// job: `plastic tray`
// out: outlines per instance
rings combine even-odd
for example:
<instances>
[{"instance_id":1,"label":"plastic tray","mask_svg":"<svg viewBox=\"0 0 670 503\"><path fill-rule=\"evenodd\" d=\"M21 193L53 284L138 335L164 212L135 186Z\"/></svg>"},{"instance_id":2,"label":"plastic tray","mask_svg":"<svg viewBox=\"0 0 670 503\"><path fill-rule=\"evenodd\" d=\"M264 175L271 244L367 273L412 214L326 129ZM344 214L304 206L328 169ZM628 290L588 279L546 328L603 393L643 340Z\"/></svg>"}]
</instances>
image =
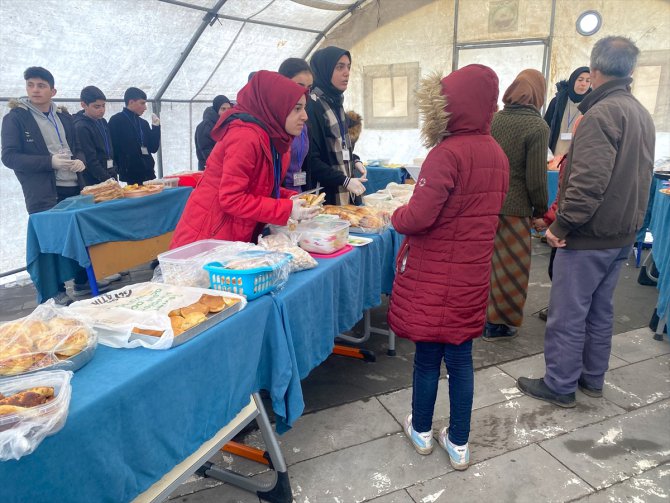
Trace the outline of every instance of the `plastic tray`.
<instances>
[{"instance_id":1,"label":"plastic tray","mask_svg":"<svg viewBox=\"0 0 670 503\"><path fill-rule=\"evenodd\" d=\"M220 262L211 262L203 267L209 273L210 281L210 288L214 290L225 291L246 296L248 300L252 300L261 296L275 289L278 283L281 279L281 270L283 266L288 264L292 257L290 254L285 254L285 258L272 266L267 266L250 269L241 270L227 269ZM256 252L246 252L249 253L258 253Z\"/></svg>"},{"instance_id":2,"label":"plastic tray","mask_svg":"<svg viewBox=\"0 0 670 503\"><path fill-rule=\"evenodd\" d=\"M173 339L172 345L169 347L175 347L183 344L187 342L213 326L240 311L243 304L243 302L239 302L227 308L220 312L213 314L203 322L175 337ZM157 339L157 337L133 332L133 333L129 340L134 340L138 339L143 340L149 343L154 343Z\"/></svg>"},{"instance_id":3,"label":"plastic tray","mask_svg":"<svg viewBox=\"0 0 670 503\"><path fill-rule=\"evenodd\" d=\"M356 236L350 236L348 240L348 245L355 247L358 247L365 246L371 243L374 239L370 238Z\"/></svg>"},{"instance_id":4,"label":"plastic tray","mask_svg":"<svg viewBox=\"0 0 670 503\"><path fill-rule=\"evenodd\" d=\"M349 231L350 223L346 221L337 219L339 220L321 221L312 221L299 224L297 230L300 235L299 243L300 247L309 252L324 255L331 255L346 246L349 235Z\"/></svg>"},{"instance_id":5,"label":"plastic tray","mask_svg":"<svg viewBox=\"0 0 670 503\"><path fill-rule=\"evenodd\" d=\"M55 370L62 370L75 372L85 366L94 356L97 345L93 344L81 351L81 352L66 359L59 361L47 366L34 369L18 374L14 374L10 376L0 375L0 381L25 376L39 372Z\"/></svg>"},{"instance_id":6,"label":"plastic tray","mask_svg":"<svg viewBox=\"0 0 670 503\"><path fill-rule=\"evenodd\" d=\"M333 253L329 254L310 253L311 256L315 258L319 258L324 259L334 258L342 255L351 251L353 248L351 245L347 244L341 249Z\"/></svg>"}]
</instances>

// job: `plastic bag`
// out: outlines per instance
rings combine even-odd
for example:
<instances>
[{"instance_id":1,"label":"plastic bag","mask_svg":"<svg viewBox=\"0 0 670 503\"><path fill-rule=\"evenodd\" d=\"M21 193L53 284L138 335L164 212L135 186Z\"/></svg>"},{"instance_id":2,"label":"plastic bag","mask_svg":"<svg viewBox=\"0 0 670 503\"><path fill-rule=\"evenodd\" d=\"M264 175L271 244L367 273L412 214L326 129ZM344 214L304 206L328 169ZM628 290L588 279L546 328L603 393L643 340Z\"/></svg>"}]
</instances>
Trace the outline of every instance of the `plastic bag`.
<instances>
[{"instance_id":1,"label":"plastic bag","mask_svg":"<svg viewBox=\"0 0 670 503\"><path fill-rule=\"evenodd\" d=\"M208 273L202 268L205 264L215 261L224 261L243 251L258 249L254 244L243 242L234 242L218 240L203 240L179 247L159 255L158 259L160 264L160 277L156 271L152 281L161 281L168 284L204 288L208 288L210 283Z\"/></svg>"},{"instance_id":2,"label":"plastic bag","mask_svg":"<svg viewBox=\"0 0 670 503\"><path fill-rule=\"evenodd\" d=\"M29 315L20 319L0 324L0 377L19 375L47 368L53 369L76 370L92 359L97 343L97 336L89 323L68 308L56 305L52 299L40 305Z\"/></svg>"},{"instance_id":3,"label":"plastic bag","mask_svg":"<svg viewBox=\"0 0 670 503\"><path fill-rule=\"evenodd\" d=\"M351 225L350 232L354 233L375 234L380 234L390 227L390 217L389 212L368 207L351 205L335 206L330 206L326 205L324 208L324 214L336 215L341 219L349 221Z\"/></svg>"},{"instance_id":4,"label":"plastic bag","mask_svg":"<svg viewBox=\"0 0 670 503\"><path fill-rule=\"evenodd\" d=\"M246 306L246 300L237 295L197 288L147 282L127 286L114 291L102 294L97 297L76 302L71 305L70 309L95 326L98 332L99 342L104 345L117 348L131 348L140 346L151 349L168 349L173 346L174 339L187 330L206 320L208 314L213 311L200 301L204 295L224 298L225 309L234 307L239 310Z\"/></svg>"},{"instance_id":5,"label":"plastic bag","mask_svg":"<svg viewBox=\"0 0 670 503\"><path fill-rule=\"evenodd\" d=\"M33 452L45 437L58 432L64 425L68 414L71 395L71 387L70 383L73 373L69 371L54 370L6 379L0 381L0 416L0 461L16 460ZM39 397L46 402L30 407L20 407L1 404L16 395L32 388L40 388L40 392L32 396ZM53 398L46 398L51 388L53 393Z\"/></svg>"},{"instance_id":6,"label":"plastic bag","mask_svg":"<svg viewBox=\"0 0 670 503\"><path fill-rule=\"evenodd\" d=\"M300 235L299 233L293 233L291 234L274 234L263 237L259 235L258 243L261 248L271 251L289 253L292 257L290 264L290 273L298 272L304 270L311 269L317 266L318 262L307 252L298 246L298 242Z\"/></svg>"}]
</instances>

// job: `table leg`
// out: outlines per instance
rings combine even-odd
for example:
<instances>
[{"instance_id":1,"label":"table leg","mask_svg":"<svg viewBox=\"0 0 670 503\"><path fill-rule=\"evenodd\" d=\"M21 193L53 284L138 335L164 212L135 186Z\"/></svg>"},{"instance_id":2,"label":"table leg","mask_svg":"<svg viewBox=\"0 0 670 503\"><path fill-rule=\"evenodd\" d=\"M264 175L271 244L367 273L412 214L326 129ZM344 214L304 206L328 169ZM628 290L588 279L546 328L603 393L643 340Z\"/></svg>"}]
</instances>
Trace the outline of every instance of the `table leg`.
<instances>
[{"instance_id":1,"label":"table leg","mask_svg":"<svg viewBox=\"0 0 670 503\"><path fill-rule=\"evenodd\" d=\"M92 263L91 261L91 265L86 268L87 275L93 298L94 297L99 295L98 284L97 286L97 281L93 267ZM87 253L89 257L89 262L91 259L89 252L87 247Z\"/></svg>"}]
</instances>

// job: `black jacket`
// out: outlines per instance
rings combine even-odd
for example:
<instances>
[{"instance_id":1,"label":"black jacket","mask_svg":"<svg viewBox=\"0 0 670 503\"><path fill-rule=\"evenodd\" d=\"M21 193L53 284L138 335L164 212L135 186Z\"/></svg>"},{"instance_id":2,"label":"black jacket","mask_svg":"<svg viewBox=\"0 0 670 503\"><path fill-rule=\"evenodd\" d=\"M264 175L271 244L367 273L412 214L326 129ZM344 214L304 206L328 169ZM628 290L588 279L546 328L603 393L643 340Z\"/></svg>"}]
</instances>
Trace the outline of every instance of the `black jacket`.
<instances>
[{"instance_id":1,"label":"black jacket","mask_svg":"<svg viewBox=\"0 0 670 503\"><path fill-rule=\"evenodd\" d=\"M54 170L51 163L52 154L49 152L38 125L30 111L22 107L16 100L9 101L10 112L3 118L1 134L2 153L1 157L3 164L14 171L21 185L23 191L26 207L29 214L45 211L55 206L57 202L56 179ZM58 107L56 112L64 128L67 141L74 156L84 162L84 155L78 143L71 115L67 111L64 107ZM81 188L83 186L82 177L78 176Z\"/></svg>"},{"instance_id":2,"label":"black jacket","mask_svg":"<svg viewBox=\"0 0 670 503\"><path fill-rule=\"evenodd\" d=\"M76 133L79 144L84 154L86 168L82 173L85 185L92 185L100 183L112 178L116 178L116 172L115 168L107 169L107 159L113 159L113 150L109 128L107 122L104 118L97 121L85 115L83 109L73 116L73 120ZM109 147L109 153L106 151Z\"/></svg>"},{"instance_id":3,"label":"black jacket","mask_svg":"<svg viewBox=\"0 0 670 503\"><path fill-rule=\"evenodd\" d=\"M115 161L120 179L130 184L138 183L155 178L154 167L155 163L152 154L158 151L160 144L160 126L150 127L148 122L126 108L110 118L109 127L111 134ZM141 151L140 134L149 154L143 155Z\"/></svg>"},{"instance_id":4,"label":"black jacket","mask_svg":"<svg viewBox=\"0 0 670 503\"><path fill-rule=\"evenodd\" d=\"M205 109L202 122L197 125L195 132L195 144L199 170L204 170L207 158L208 158L216 143L210 136L212 130L219 118L219 114L215 112L213 107L210 106Z\"/></svg>"},{"instance_id":5,"label":"black jacket","mask_svg":"<svg viewBox=\"0 0 670 503\"><path fill-rule=\"evenodd\" d=\"M557 90L555 97L551 100L544 116L544 119L550 128L549 140L548 147L554 152L560 132L561 125L569 96L568 93L568 81L563 80L556 84Z\"/></svg>"}]
</instances>

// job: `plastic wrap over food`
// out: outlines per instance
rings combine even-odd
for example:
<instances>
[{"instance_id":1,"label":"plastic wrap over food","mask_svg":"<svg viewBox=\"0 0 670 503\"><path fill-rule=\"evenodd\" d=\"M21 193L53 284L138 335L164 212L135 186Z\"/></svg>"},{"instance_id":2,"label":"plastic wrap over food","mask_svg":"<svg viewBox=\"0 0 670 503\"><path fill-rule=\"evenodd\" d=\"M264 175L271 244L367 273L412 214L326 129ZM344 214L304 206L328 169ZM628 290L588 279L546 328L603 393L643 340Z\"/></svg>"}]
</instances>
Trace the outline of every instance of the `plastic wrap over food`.
<instances>
[{"instance_id":1,"label":"plastic wrap over food","mask_svg":"<svg viewBox=\"0 0 670 503\"><path fill-rule=\"evenodd\" d=\"M182 246L158 255L160 266L160 278L162 282L173 285L205 288L209 288L209 275L202 267L207 264L214 261L224 261L236 255L240 252L257 248L254 244L243 242L234 242L218 240L202 240ZM158 275L154 275L154 280L159 280Z\"/></svg>"},{"instance_id":2,"label":"plastic wrap over food","mask_svg":"<svg viewBox=\"0 0 670 503\"><path fill-rule=\"evenodd\" d=\"M324 208L324 214L334 215L351 223L350 232L354 233L375 234L380 234L390 227L390 214L386 211L363 206L346 205L340 206L328 206L327 204Z\"/></svg>"},{"instance_id":3,"label":"plastic wrap over food","mask_svg":"<svg viewBox=\"0 0 670 503\"><path fill-rule=\"evenodd\" d=\"M0 461L16 460L33 452L45 437L58 432L64 425L68 414L71 395L71 385L72 371L54 370L10 378L0 381Z\"/></svg>"},{"instance_id":4,"label":"plastic wrap over food","mask_svg":"<svg viewBox=\"0 0 670 503\"><path fill-rule=\"evenodd\" d=\"M288 280L291 268L290 261L292 257L289 253L274 252L260 249L241 252L235 256L226 260L209 263L204 267L210 273L210 288L244 295L249 301L276 289L283 287Z\"/></svg>"},{"instance_id":5,"label":"plastic wrap over food","mask_svg":"<svg viewBox=\"0 0 670 503\"><path fill-rule=\"evenodd\" d=\"M89 323L68 308L58 306L51 300L39 306L29 315L20 319L0 324L0 378L28 373L47 368L52 369L76 370L92 359L97 343L97 336Z\"/></svg>"},{"instance_id":6,"label":"plastic wrap over food","mask_svg":"<svg viewBox=\"0 0 670 503\"><path fill-rule=\"evenodd\" d=\"M314 268L319 264L310 254L298 246L300 236L299 232L272 234L264 237L260 236L258 239L258 245L262 248L266 250L278 252L289 253L292 257L290 264L290 272L292 273Z\"/></svg>"},{"instance_id":7,"label":"plastic wrap over food","mask_svg":"<svg viewBox=\"0 0 670 503\"><path fill-rule=\"evenodd\" d=\"M198 288L147 282L126 286L114 291L102 294L97 297L76 302L71 305L70 309L95 326L98 333L100 344L117 348L131 348L140 346L152 349L168 349L174 346L175 340L191 329L206 321L209 315L233 308L239 310L246 305L246 300L238 295Z\"/></svg>"}]
</instances>

